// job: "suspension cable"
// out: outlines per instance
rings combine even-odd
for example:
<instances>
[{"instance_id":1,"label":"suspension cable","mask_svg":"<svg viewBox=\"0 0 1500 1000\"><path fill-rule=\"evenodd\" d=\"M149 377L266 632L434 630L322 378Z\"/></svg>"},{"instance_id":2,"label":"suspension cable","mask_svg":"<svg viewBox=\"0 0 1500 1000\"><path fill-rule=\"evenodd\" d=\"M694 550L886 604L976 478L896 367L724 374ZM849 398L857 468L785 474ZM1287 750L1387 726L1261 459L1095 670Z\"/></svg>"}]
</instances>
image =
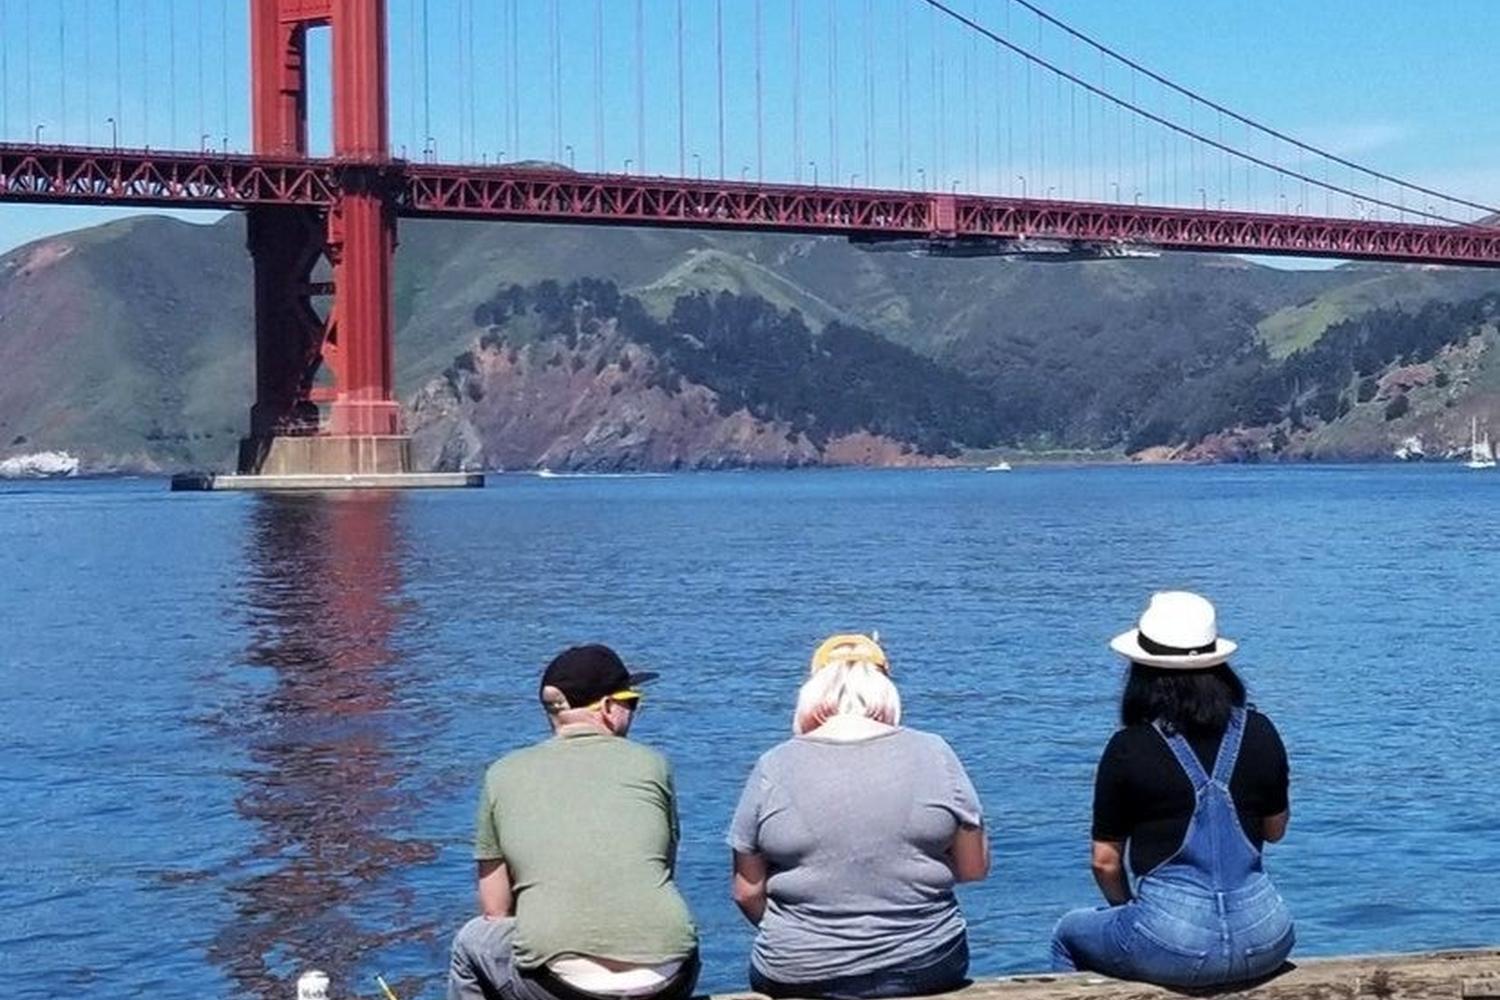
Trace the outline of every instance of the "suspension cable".
<instances>
[{"instance_id":1,"label":"suspension cable","mask_svg":"<svg viewBox=\"0 0 1500 1000\"><path fill-rule=\"evenodd\" d=\"M1406 209L1402 206L1340 185L1325 185L1317 179L1277 165L1249 152L1235 148L1155 114L1136 103L1105 91L1072 73L997 34L949 7L941 0L920 0L935 10L1014 52L1032 64L1053 73L1135 115L1225 152L1249 164L1333 190L1361 202L1457 225L1472 225L1467 221L1417 209ZM1493 213L1500 210L1411 185L1406 185L1447 201ZM1254 122L1234 115L1249 128L1256 127ZM1344 162L1353 169L1369 173L1357 164Z\"/></svg>"}]
</instances>

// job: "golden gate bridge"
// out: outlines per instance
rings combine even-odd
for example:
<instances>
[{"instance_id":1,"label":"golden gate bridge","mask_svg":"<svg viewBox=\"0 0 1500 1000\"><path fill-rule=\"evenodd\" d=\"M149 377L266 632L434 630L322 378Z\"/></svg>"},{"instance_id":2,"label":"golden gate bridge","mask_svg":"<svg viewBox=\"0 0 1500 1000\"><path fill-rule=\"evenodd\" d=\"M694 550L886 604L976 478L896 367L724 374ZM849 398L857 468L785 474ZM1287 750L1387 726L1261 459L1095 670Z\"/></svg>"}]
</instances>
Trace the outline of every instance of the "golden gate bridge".
<instances>
[{"instance_id":1,"label":"golden gate bridge","mask_svg":"<svg viewBox=\"0 0 1500 1000\"><path fill-rule=\"evenodd\" d=\"M106 0L0 5L0 202L244 211L254 279L256 396L240 472L398 473L410 465L394 388L394 272L399 218L421 217L758 231L843 236L862 245L958 256L1060 253L1073 258L1155 250L1241 252L1492 267L1500 264L1496 208L1383 173L1248 118L1160 75L1022 0L962 4L955 0L635 0L610 6L618 31L607 30L605 0L451 0L449 30L434 30L432 0L248 0L249 150L231 150L230 19L239 4L165 0ZM406 57L405 133L421 141L392 142L392 55ZM314 119L315 42L327 30L328 122ZM616 171L605 155L616 118L633 115L634 143ZM432 98L459 132L439 157ZM32 52L45 37L58 72L49 81ZM647 139L649 117L665 127L667 151ZM648 158L674 159L675 174L647 173ZM326 127L328 150L315 156L309 127ZM178 135L196 103L196 142ZM133 132L125 111L132 84L139 88ZM593 156L593 170L575 170L578 148ZM746 154L732 171L727 138ZM432 83L435 53L450 85ZM221 116L219 143L207 120ZM392 8L404 14L392 37ZM528 141L545 155L522 156Z\"/></svg>"}]
</instances>

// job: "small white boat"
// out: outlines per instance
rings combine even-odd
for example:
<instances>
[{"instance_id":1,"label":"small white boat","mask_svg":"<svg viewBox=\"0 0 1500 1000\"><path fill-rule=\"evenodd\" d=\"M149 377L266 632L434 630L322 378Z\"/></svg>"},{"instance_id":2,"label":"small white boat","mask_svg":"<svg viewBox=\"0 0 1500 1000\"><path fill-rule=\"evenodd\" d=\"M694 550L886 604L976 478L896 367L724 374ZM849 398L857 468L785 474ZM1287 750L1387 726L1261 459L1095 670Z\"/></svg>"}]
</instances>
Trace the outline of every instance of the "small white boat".
<instances>
[{"instance_id":1,"label":"small white boat","mask_svg":"<svg viewBox=\"0 0 1500 1000\"><path fill-rule=\"evenodd\" d=\"M1012 471L1012 467L1010 463L1002 459L984 468L986 472L1007 472Z\"/></svg>"},{"instance_id":2,"label":"small white boat","mask_svg":"<svg viewBox=\"0 0 1500 1000\"><path fill-rule=\"evenodd\" d=\"M1477 416L1471 421L1471 452L1469 460L1465 464L1468 469L1490 469L1496 467L1496 462L1488 433L1481 439L1477 432Z\"/></svg>"}]
</instances>

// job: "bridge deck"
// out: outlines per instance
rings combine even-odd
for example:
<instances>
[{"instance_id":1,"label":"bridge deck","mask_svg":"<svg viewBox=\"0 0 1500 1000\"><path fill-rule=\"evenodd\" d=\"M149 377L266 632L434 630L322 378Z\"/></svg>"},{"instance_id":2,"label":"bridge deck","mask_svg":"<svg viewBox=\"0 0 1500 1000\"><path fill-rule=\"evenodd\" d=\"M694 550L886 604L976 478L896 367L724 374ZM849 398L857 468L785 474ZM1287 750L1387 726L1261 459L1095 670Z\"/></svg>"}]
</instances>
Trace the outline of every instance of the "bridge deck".
<instances>
[{"instance_id":1,"label":"bridge deck","mask_svg":"<svg viewBox=\"0 0 1500 1000\"><path fill-rule=\"evenodd\" d=\"M1285 972L1259 983L1219 991L1197 992L1171 990L1147 985L1116 981L1089 974L1019 976L979 981L962 991L946 995L962 1000L1170 1000L1184 996L1245 996L1260 1000L1483 1000L1500 1000L1500 948L1408 954L1304 959L1291 964ZM737 994L716 1000L743 1000L755 994Z\"/></svg>"}]
</instances>

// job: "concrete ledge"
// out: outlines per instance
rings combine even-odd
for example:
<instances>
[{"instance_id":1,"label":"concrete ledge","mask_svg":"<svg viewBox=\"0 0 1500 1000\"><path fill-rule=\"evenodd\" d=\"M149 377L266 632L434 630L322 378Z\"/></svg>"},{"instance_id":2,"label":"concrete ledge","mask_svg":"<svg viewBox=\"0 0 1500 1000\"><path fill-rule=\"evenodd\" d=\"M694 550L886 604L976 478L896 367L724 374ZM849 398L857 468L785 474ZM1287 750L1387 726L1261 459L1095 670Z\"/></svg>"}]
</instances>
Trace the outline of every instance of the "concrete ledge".
<instances>
[{"instance_id":1,"label":"concrete ledge","mask_svg":"<svg viewBox=\"0 0 1500 1000\"><path fill-rule=\"evenodd\" d=\"M1185 996L1243 996L1266 1000L1487 1000L1500 997L1500 948L1462 951L1304 959L1288 963L1281 972L1263 981L1206 991L1178 990L1110 979L1093 974L1025 975L977 981L963 990L943 995L960 1000L1171 1000ZM717 1000L748 1000L758 994L733 994Z\"/></svg>"},{"instance_id":2,"label":"concrete ledge","mask_svg":"<svg viewBox=\"0 0 1500 1000\"><path fill-rule=\"evenodd\" d=\"M340 474L230 474L194 473L174 476L171 481L171 491L317 491L340 490L385 490L483 487L486 479L482 473L362 473Z\"/></svg>"}]
</instances>

